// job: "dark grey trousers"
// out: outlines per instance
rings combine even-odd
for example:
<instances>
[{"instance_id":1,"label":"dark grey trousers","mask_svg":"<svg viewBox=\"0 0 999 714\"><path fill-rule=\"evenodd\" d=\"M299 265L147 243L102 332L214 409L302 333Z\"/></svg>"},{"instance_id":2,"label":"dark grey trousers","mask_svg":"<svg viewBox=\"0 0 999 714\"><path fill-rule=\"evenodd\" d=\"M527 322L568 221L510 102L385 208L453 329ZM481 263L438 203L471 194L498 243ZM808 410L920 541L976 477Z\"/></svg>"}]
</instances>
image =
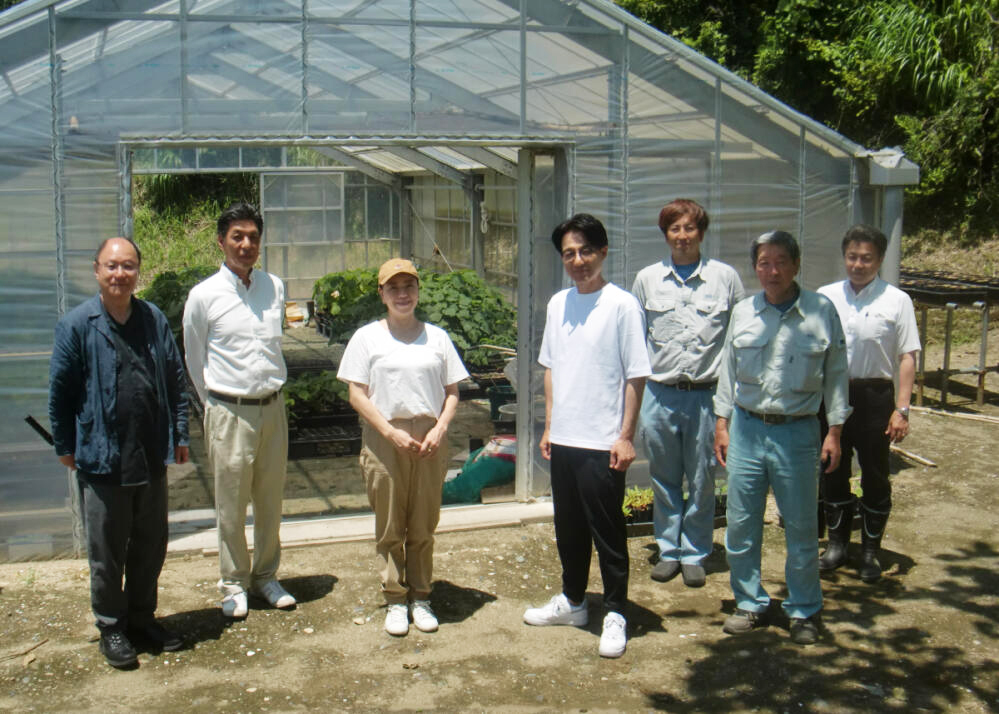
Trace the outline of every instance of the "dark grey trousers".
<instances>
[{"instance_id":1,"label":"dark grey trousers","mask_svg":"<svg viewBox=\"0 0 999 714\"><path fill-rule=\"evenodd\" d=\"M165 558L168 535L167 512L167 482L164 474L139 487L102 484L99 476L84 476L79 479L84 523L89 556L92 607L99 628L124 628L129 624L143 624L152 620L157 606L157 582Z\"/></svg>"}]
</instances>

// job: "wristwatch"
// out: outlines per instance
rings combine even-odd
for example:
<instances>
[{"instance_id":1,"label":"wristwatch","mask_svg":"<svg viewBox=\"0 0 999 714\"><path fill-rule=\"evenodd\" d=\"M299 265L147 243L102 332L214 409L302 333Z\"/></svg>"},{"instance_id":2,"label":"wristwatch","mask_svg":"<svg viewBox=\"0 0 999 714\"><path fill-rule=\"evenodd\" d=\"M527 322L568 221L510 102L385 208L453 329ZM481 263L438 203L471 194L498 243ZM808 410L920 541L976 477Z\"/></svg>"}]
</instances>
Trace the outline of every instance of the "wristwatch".
<instances>
[{"instance_id":1,"label":"wristwatch","mask_svg":"<svg viewBox=\"0 0 999 714\"><path fill-rule=\"evenodd\" d=\"M909 418L910 409L907 405L906 407L897 407L895 411L899 413L904 419L908 420Z\"/></svg>"}]
</instances>

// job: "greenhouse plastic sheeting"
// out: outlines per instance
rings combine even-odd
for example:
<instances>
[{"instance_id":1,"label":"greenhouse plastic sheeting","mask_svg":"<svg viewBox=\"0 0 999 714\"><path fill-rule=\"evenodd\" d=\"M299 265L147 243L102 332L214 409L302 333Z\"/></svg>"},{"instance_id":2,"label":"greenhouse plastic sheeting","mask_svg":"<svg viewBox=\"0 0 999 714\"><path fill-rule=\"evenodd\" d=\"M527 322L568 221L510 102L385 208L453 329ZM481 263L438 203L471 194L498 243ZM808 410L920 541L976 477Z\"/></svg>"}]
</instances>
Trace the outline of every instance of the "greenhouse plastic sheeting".
<instances>
[{"instance_id":1,"label":"greenhouse plastic sheeting","mask_svg":"<svg viewBox=\"0 0 999 714\"><path fill-rule=\"evenodd\" d=\"M864 185L868 151L777 102L721 68L602 0L176 0L29 0L0 15L0 216L0 331L0 390L6 407L0 415L0 541L46 539L28 530L64 508L67 481L53 454L21 421L29 413L46 423L47 362L57 318L94 292L91 251L102 238L131 231L131 171L293 170L335 166L391 188L392 224L400 234L384 236L428 261L437 260L444 244L464 264L494 273L517 300L531 299L529 348L536 349L544 300L563 283L559 265L531 246L532 259L517 266L516 254L527 246L473 249L475 223L490 227L478 207L493 208L497 235L509 244L519 234L543 243L560 211L589 211L610 229L609 278L627 287L640 268L665 254L656 214L664 202L682 195L706 205L712 218L704 251L732 263L752 288L747 243L764 230L785 228L803 240L803 284L813 287L839 276L839 236L854 221L877 222L879 188ZM532 196L547 203L527 216L499 191L516 191L518 150L527 148L539 159ZM449 182L463 207L442 218L424 190ZM337 160L317 162L291 150L311 147ZM436 233L449 219L469 233L445 237ZM529 232L517 233L517 224L534 219ZM313 274L281 276L303 284Z\"/></svg>"}]
</instances>

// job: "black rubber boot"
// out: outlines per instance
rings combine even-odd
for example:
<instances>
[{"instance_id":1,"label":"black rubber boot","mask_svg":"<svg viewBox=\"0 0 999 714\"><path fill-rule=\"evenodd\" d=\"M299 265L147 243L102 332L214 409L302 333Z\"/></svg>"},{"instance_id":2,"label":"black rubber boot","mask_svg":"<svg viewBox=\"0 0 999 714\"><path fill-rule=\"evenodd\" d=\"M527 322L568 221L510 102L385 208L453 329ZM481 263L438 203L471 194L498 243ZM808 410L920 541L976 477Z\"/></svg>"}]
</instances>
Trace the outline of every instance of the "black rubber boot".
<instances>
[{"instance_id":1,"label":"black rubber boot","mask_svg":"<svg viewBox=\"0 0 999 714\"><path fill-rule=\"evenodd\" d=\"M825 502L825 515L828 532L828 538L827 547L819 559L819 571L833 571L847 561L847 552L855 509L854 500L849 501L838 503Z\"/></svg>"},{"instance_id":2,"label":"black rubber boot","mask_svg":"<svg viewBox=\"0 0 999 714\"><path fill-rule=\"evenodd\" d=\"M864 583L875 583L881 578L882 567L878 559L880 547L889 513L888 511L874 511L861 504L862 524L862 561L859 571L859 576Z\"/></svg>"}]
</instances>

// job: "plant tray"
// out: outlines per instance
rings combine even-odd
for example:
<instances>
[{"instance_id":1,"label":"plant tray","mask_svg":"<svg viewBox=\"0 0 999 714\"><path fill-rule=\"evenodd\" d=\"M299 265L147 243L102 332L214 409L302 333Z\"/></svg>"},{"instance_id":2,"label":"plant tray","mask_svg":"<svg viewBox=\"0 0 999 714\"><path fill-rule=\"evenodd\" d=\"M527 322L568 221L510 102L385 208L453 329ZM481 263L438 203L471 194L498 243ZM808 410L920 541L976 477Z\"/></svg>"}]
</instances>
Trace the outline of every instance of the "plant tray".
<instances>
[{"instance_id":1,"label":"plant tray","mask_svg":"<svg viewBox=\"0 0 999 714\"><path fill-rule=\"evenodd\" d=\"M324 427L298 428L289 440L289 458L291 459L356 455L360 453L361 439L361 429L357 426L338 426L334 425Z\"/></svg>"}]
</instances>

